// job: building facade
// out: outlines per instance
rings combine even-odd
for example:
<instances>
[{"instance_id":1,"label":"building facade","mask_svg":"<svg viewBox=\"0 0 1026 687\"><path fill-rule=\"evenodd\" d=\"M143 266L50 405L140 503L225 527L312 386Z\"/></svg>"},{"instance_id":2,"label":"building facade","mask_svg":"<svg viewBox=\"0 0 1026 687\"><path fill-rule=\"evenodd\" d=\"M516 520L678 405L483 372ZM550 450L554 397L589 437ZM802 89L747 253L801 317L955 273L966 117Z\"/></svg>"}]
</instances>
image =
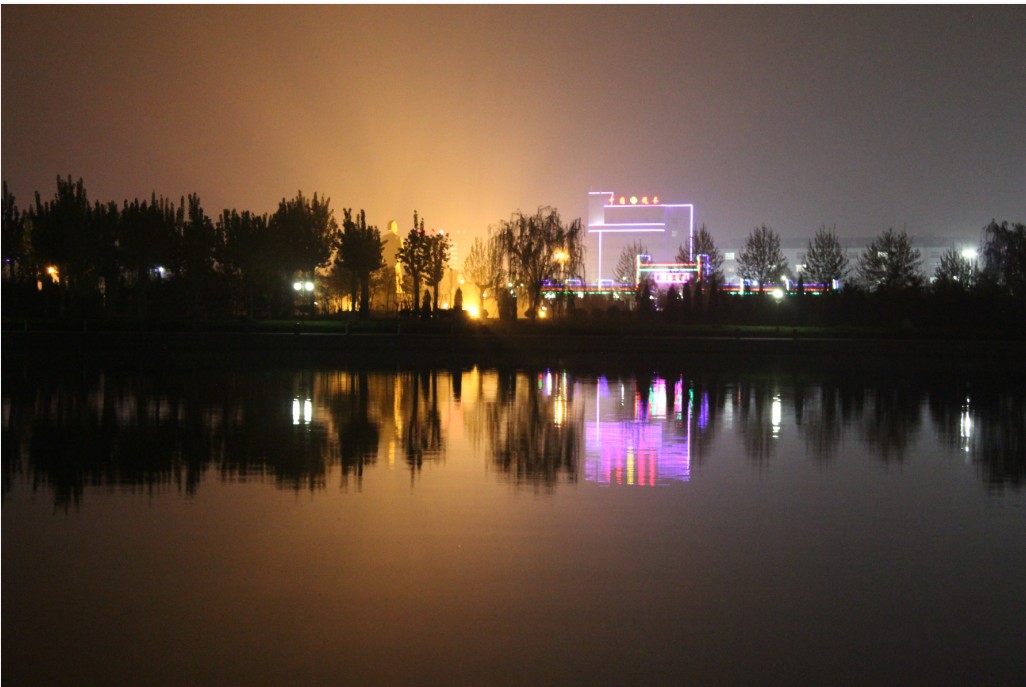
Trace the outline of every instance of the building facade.
<instances>
[{"instance_id":1,"label":"building facade","mask_svg":"<svg viewBox=\"0 0 1026 687\"><path fill-rule=\"evenodd\" d=\"M635 242L643 243L652 259L658 262L673 262L680 248L684 247L689 253L692 247L694 228L694 205L665 203L661 197L654 195L620 195L613 192L589 192L587 248L587 282L602 284L610 282L623 249Z\"/></svg>"}]
</instances>

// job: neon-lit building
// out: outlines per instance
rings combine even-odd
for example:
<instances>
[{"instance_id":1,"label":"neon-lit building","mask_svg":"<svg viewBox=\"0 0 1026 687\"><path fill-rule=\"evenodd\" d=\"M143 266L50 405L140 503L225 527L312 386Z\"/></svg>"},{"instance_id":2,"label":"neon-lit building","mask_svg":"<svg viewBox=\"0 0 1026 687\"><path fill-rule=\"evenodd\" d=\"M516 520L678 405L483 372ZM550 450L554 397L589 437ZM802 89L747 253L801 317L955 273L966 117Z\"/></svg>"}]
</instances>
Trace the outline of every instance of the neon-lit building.
<instances>
[{"instance_id":1,"label":"neon-lit building","mask_svg":"<svg viewBox=\"0 0 1026 687\"><path fill-rule=\"evenodd\" d=\"M593 277L588 280L600 285L613 279L613 273L623 248L637 241L643 243L652 259L659 262L673 262L680 246L692 247L694 228L694 205L666 203L659 195L622 195L607 191L589 192L588 223L588 256L595 256Z\"/></svg>"}]
</instances>

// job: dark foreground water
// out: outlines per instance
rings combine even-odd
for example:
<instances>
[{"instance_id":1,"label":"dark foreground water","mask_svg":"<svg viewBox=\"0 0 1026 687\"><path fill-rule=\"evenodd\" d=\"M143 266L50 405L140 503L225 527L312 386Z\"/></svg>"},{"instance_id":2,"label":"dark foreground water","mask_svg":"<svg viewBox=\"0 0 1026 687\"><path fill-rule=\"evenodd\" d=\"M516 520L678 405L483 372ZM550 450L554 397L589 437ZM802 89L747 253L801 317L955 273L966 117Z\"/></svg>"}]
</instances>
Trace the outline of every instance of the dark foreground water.
<instances>
[{"instance_id":1,"label":"dark foreground water","mask_svg":"<svg viewBox=\"0 0 1026 687\"><path fill-rule=\"evenodd\" d=\"M1020 376L938 372L817 373L798 366L605 374L557 369L358 370L303 366L152 371L10 365L3 375L2 678L9 685L612 684L894 684L1009 685L1026 683L1026 395Z\"/></svg>"}]
</instances>

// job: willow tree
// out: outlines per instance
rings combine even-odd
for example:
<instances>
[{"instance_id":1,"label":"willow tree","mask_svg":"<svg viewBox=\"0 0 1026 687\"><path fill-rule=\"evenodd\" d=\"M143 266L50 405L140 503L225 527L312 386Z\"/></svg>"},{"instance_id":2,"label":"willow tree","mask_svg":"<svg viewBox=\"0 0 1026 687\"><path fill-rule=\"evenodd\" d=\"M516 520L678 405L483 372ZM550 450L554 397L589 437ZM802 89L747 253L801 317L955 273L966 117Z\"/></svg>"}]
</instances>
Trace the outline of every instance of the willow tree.
<instances>
[{"instance_id":1,"label":"willow tree","mask_svg":"<svg viewBox=\"0 0 1026 687\"><path fill-rule=\"evenodd\" d=\"M981 255L984 269L983 275L987 281L1002 290L1017 296L1026 295L1026 224L1019 222L1010 225L1006 220L1000 224L993 220L984 228Z\"/></svg>"},{"instance_id":2,"label":"willow tree","mask_svg":"<svg viewBox=\"0 0 1026 687\"><path fill-rule=\"evenodd\" d=\"M556 209L549 207L540 207L533 215L526 215L519 211L515 212L510 219L500 223L497 234L497 239L505 264L508 277L528 298L528 317L536 317L541 299L541 287L544 280L559 277L579 277L583 267L583 235L582 224L579 218L565 224Z\"/></svg>"}]
</instances>

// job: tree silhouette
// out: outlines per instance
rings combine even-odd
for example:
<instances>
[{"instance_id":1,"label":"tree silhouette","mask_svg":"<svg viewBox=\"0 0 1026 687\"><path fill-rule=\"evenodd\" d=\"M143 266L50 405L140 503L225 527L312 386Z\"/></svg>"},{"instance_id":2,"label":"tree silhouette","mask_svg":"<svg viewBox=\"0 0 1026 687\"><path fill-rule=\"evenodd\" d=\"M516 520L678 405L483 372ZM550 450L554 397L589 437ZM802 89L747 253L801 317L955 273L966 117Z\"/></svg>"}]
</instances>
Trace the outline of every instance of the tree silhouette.
<instances>
[{"instance_id":1,"label":"tree silhouette","mask_svg":"<svg viewBox=\"0 0 1026 687\"><path fill-rule=\"evenodd\" d=\"M836 227L828 229L824 223L817 231L813 239L809 241L806 253L803 260L804 264L803 272L807 275L811 283L822 284L831 284L833 280L843 280L847 269L848 260L844 254L836 235Z\"/></svg>"},{"instance_id":2,"label":"tree silhouette","mask_svg":"<svg viewBox=\"0 0 1026 687\"><path fill-rule=\"evenodd\" d=\"M969 260L963 257L960 252L953 248L950 248L943 253L935 270L935 289L952 289L963 291L970 289L974 285L975 277L972 264Z\"/></svg>"},{"instance_id":3,"label":"tree silhouette","mask_svg":"<svg viewBox=\"0 0 1026 687\"><path fill-rule=\"evenodd\" d=\"M1026 294L1026 224L1018 223L1011 225L1006 221L999 224L994 220L982 230L984 235L982 255L984 266L984 276L989 282L1014 295L1019 296Z\"/></svg>"},{"instance_id":4,"label":"tree silhouette","mask_svg":"<svg viewBox=\"0 0 1026 687\"><path fill-rule=\"evenodd\" d=\"M433 310L437 312L439 306L438 291L439 284L443 278L448 267L451 251L451 239L443 232L439 232L426 237L427 258L425 268L425 278L427 285L431 287L433 292Z\"/></svg>"},{"instance_id":5,"label":"tree silhouette","mask_svg":"<svg viewBox=\"0 0 1026 687\"><path fill-rule=\"evenodd\" d=\"M489 236L486 241L476 236L464 261L463 268L464 275L476 286L479 292L479 314L483 317L485 312L484 305L485 295L488 290L497 290L504 281L502 265L502 253L495 238L489 229Z\"/></svg>"},{"instance_id":6,"label":"tree silhouette","mask_svg":"<svg viewBox=\"0 0 1026 687\"><path fill-rule=\"evenodd\" d=\"M299 274L311 278L316 268L325 266L330 259L338 231L337 223L330 208L330 201L327 197L321 198L315 193L312 198L306 198L300 190L294 199L282 199L277 210L270 218L268 224L274 248L274 260L282 277L278 291L273 294L273 301L278 302L284 293L293 294L290 283Z\"/></svg>"},{"instance_id":7,"label":"tree silhouette","mask_svg":"<svg viewBox=\"0 0 1026 687\"><path fill-rule=\"evenodd\" d=\"M192 314L208 313L219 295L215 265L217 235L213 222L205 213L198 195L191 194L181 200L176 221L178 237L177 254L174 263L174 269L182 283L182 291L188 311Z\"/></svg>"},{"instance_id":8,"label":"tree silhouette","mask_svg":"<svg viewBox=\"0 0 1026 687\"><path fill-rule=\"evenodd\" d=\"M405 272L412 281L412 310L417 309L421 283L426 274L428 258L428 238L425 230L423 219L418 217L418 213L414 210L413 226L403 241L396 255L398 261L403 267Z\"/></svg>"},{"instance_id":9,"label":"tree silhouette","mask_svg":"<svg viewBox=\"0 0 1026 687\"><path fill-rule=\"evenodd\" d=\"M23 281L31 276L27 260L29 252L26 214L18 209L15 198L9 191L6 181L2 183L2 238L0 244L2 251L4 278L12 278L18 281Z\"/></svg>"},{"instance_id":10,"label":"tree silhouette","mask_svg":"<svg viewBox=\"0 0 1026 687\"><path fill-rule=\"evenodd\" d=\"M781 251L779 238L777 234L765 225L761 225L753 230L746 239L741 253L738 259L738 272L743 278L752 280L756 282L761 293L765 284L777 279L783 270L787 270L787 262Z\"/></svg>"},{"instance_id":11,"label":"tree silhouette","mask_svg":"<svg viewBox=\"0 0 1026 687\"><path fill-rule=\"evenodd\" d=\"M529 301L528 317L535 318L540 305L542 281L563 274L570 278L579 276L583 267L583 236L581 220L577 218L568 224L564 224L557 210L550 207L540 207L534 215L528 216L517 210L510 219L500 223L497 236L510 280L520 289L527 293ZM556 253L564 253L567 257L562 262L556 258Z\"/></svg>"},{"instance_id":12,"label":"tree silhouette","mask_svg":"<svg viewBox=\"0 0 1026 687\"><path fill-rule=\"evenodd\" d=\"M219 261L239 292L235 301L245 304L245 311L250 318L256 318L260 312L257 303L258 294L265 293L277 285L276 268L272 263L274 253L266 215L255 215L245 211L240 213L233 209L223 211L216 224L220 254Z\"/></svg>"},{"instance_id":13,"label":"tree silhouette","mask_svg":"<svg viewBox=\"0 0 1026 687\"><path fill-rule=\"evenodd\" d=\"M873 290L895 290L919 287L924 279L920 270L921 262L919 251L913 249L907 234L903 231L899 234L890 228L872 241L859 258L858 269L859 279L866 288Z\"/></svg>"},{"instance_id":14,"label":"tree silhouette","mask_svg":"<svg viewBox=\"0 0 1026 687\"><path fill-rule=\"evenodd\" d=\"M623 248L614 269L613 276L617 283L624 284L637 284L637 258L641 255L648 255L648 249L642 242L635 241Z\"/></svg>"},{"instance_id":15,"label":"tree silhouette","mask_svg":"<svg viewBox=\"0 0 1026 687\"><path fill-rule=\"evenodd\" d=\"M370 285L371 273L384 266L382 255L383 244L378 227L367 225L363 209L354 220L351 209L343 209L344 218L341 231L337 239L337 247L336 266L345 270L352 275L351 297L355 304L357 285L360 291L359 306L361 317L368 318L370 310Z\"/></svg>"},{"instance_id":16,"label":"tree silhouette","mask_svg":"<svg viewBox=\"0 0 1026 687\"><path fill-rule=\"evenodd\" d=\"M715 278L717 282L722 282L722 271L723 255L716 246L712 237L704 222L694 236L694 249L693 253L688 245L682 244L678 249L676 259L678 263L693 262L698 255L707 255L705 266L704 278Z\"/></svg>"}]
</instances>

